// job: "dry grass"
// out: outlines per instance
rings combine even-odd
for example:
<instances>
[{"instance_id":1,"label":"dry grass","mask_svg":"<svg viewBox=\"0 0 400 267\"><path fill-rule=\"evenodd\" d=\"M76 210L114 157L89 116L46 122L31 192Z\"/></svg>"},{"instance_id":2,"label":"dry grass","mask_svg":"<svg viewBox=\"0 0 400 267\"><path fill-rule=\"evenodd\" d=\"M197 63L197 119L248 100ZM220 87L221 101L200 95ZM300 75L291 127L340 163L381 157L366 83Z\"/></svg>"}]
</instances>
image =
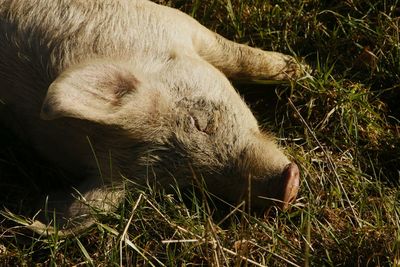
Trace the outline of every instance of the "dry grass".
<instances>
[{"instance_id":1,"label":"dry grass","mask_svg":"<svg viewBox=\"0 0 400 267\"><path fill-rule=\"evenodd\" d=\"M321 1L311 0L293 1L233 0L186 1L170 0L160 2L179 8L195 17L208 27L231 39L269 50L275 50L301 56L314 68L313 79L304 80L292 85L237 84L238 88L265 126L278 134L282 145L302 169L302 186L299 198L289 212L278 212L275 218L261 218L248 215L240 207L227 217L214 211L213 206L190 193L177 191L173 196L149 189L133 192L117 212L99 215L98 224L79 236L69 238L29 236L5 218L0 217L0 265L88 265L101 266L124 265L176 266L197 265L233 266L249 265L268 266L400 266L400 260L400 109L398 104L400 100L400 1ZM0 166L1 176L27 181L36 176L53 175L58 171L49 169L34 153L2 129L1 134ZM14 201L12 188L8 190L2 203Z\"/></svg>"}]
</instances>

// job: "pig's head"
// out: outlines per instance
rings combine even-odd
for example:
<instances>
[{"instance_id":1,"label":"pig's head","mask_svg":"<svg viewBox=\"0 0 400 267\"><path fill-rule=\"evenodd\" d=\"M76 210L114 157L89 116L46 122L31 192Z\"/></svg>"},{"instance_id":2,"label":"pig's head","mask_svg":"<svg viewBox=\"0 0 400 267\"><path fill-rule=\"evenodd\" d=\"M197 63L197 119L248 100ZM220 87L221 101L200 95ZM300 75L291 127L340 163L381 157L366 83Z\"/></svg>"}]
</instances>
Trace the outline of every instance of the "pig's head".
<instances>
[{"instance_id":1,"label":"pig's head","mask_svg":"<svg viewBox=\"0 0 400 267\"><path fill-rule=\"evenodd\" d=\"M250 198L252 207L265 208L272 204L271 199L276 199L275 205L285 208L295 199L299 186L299 171L297 166L290 162L274 142L271 136L261 131L254 116L223 74L207 63L199 59L187 58L183 59L175 58L168 61L143 65L140 69L129 63L94 61L71 68L63 72L51 85L44 102L41 115L43 119L55 119L61 117L70 117L104 126L105 131L112 129L115 136L104 134L109 140L102 140L113 153L114 163L125 176L140 182L154 179L164 187L177 181L180 186L188 186L196 176L199 182L203 179L209 191L231 202Z\"/></svg>"}]
</instances>

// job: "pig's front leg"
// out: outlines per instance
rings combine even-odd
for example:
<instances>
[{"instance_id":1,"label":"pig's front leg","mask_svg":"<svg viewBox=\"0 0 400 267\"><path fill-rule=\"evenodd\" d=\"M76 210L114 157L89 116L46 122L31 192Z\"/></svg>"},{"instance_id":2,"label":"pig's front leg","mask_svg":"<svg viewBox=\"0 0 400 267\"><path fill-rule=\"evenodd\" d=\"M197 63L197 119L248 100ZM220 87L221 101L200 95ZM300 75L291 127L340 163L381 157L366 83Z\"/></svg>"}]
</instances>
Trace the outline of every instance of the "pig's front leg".
<instances>
[{"instance_id":1,"label":"pig's front leg","mask_svg":"<svg viewBox=\"0 0 400 267\"><path fill-rule=\"evenodd\" d=\"M34 221L28 228L37 233L44 234L52 234L56 232L60 235L66 235L75 234L91 226L95 221L93 216L97 211L102 212L115 210L121 202L124 196L124 189L122 184L115 185L103 184L100 182L98 177L94 178L88 179L77 188L69 192L62 191L51 193L39 202L38 207L40 211Z\"/></svg>"},{"instance_id":2,"label":"pig's front leg","mask_svg":"<svg viewBox=\"0 0 400 267\"><path fill-rule=\"evenodd\" d=\"M269 52L230 41L203 26L191 17L177 10L162 6L149 2L144 2L140 3L149 7L148 12L152 13L155 19L157 18L162 26L168 32L173 33L174 40L172 50L175 50L179 53L185 53L194 51L202 58L220 70L227 76L234 79L241 78L251 78L275 80L299 79L304 73L304 66L290 56L275 52ZM191 36L189 43L187 36Z\"/></svg>"},{"instance_id":3,"label":"pig's front leg","mask_svg":"<svg viewBox=\"0 0 400 267\"><path fill-rule=\"evenodd\" d=\"M276 52L265 51L230 41L219 35L210 31L204 30L196 36L195 41L196 50L201 57L222 71L228 78L236 79L241 78L277 80L290 80L297 79L303 76L308 67L300 63L294 58L288 55Z\"/></svg>"}]
</instances>

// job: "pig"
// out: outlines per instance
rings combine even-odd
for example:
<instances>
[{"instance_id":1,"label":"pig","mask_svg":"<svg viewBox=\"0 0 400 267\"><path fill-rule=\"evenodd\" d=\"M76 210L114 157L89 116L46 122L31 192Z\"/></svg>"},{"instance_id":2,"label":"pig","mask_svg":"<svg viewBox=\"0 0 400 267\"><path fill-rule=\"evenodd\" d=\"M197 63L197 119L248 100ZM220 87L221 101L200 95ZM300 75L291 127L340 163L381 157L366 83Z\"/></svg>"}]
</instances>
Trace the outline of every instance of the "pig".
<instances>
[{"instance_id":1,"label":"pig","mask_svg":"<svg viewBox=\"0 0 400 267\"><path fill-rule=\"evenodd\" d=\"M272 205L285 209L295 200L300 184L299 167L289 160L275 142L273 136L262 130L249 108L229 81L237 78L280 80L293 80L301 77L304 68L293 57L276 52L269 52L230 41L206 28L191 17L175 9L144 0L101 0L93 1L71 0L0 0L0 98L12 115L0 117L18 135L31 144L38 153L74 178L70 190L58 190L49 193L41 208L56 213L56 218L65 224L78 218L90 217L91 208L112 209L122 201L126 190L132 190L133 186L149 184L165 188L175 184L183 188L195 183L202 184L213 194L233 204L245 199L254 209L264 209Z\"/></svg>"}]
</instances>

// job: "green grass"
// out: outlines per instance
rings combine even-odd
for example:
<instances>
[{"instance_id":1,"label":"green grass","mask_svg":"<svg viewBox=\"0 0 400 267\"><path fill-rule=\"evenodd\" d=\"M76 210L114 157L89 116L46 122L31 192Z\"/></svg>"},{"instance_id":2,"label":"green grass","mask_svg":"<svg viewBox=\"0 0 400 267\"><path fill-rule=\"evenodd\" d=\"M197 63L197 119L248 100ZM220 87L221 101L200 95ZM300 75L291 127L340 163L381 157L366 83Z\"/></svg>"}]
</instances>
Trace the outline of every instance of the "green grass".
<instances>
[{"instance_id":1,"label":"green grass","mask_svg":"<svg viewBox=\"0 0 400 267\"><path fill-rule=\"evenodd\" d=\"M214 265L219 266L263 265L272 266L400 266L400 258L400 25L400 1L358 1L327 1L305 0L298 1L232 0L184 0L159 1L189 13L208 27L233 40L268 50L274 50L302 57L314 68L313 78L289 85L237 84L238 88L265 127L276 133L282 145L301 168L302 182L298 200L288 212L276 212L276 217L264 218L251 216L242 211L242 206L224 219L224 214L214 214L211 203L178 191L173 196L148 189L131 193L117 212L99 215L99 223L79 236L63 238L56 235L49 238L37 236L31 237L6 218L0 217L0 265L71 265L84 263L95 266L139 265L160 266ZM58 175L22 143L1 129L0 170L2 176L25 181L40 175ZM2 198L9 202L17 200L12 186Z\"/></svg>"}]
</instances>

